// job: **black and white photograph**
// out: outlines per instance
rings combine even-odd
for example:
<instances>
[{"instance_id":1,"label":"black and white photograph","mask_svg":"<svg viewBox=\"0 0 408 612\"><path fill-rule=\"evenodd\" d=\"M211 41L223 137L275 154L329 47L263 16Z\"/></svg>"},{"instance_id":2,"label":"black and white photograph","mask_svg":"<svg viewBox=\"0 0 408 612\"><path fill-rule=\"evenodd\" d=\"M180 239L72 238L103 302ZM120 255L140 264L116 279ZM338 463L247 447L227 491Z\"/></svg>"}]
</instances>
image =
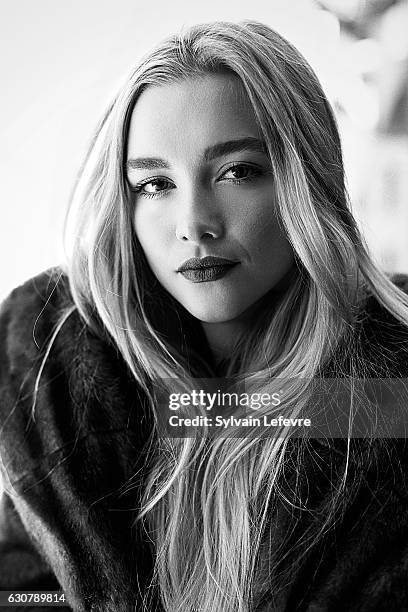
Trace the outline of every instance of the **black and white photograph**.
<instances>
[{"instance_id":1,"label":"black and white photograph","mask_svg":"<svg viewBox=\"0 0 408 612\"><path fill-rule=\"evenodd\" d=\"M408 612L408 0L274 0L140 3L135 0L0 0L1 137L0 308L0 610L59 610L85 612Z\"/></svg>"}]
</instances>

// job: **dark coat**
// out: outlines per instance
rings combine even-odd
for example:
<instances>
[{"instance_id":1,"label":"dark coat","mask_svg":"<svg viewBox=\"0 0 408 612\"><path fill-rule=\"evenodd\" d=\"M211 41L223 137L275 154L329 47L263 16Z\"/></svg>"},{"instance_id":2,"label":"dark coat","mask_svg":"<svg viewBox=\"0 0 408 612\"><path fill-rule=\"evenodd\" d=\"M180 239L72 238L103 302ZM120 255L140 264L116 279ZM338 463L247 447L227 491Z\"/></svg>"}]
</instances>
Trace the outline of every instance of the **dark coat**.
<instances>
[{"instance_id":1,"label":"dark coat","mask_svg":"<svg viewBox=\"0 0 408 612\"><path fill-rule=\"evenodd\" d=\"M0 529L0 590L63 590L73 610L115 611L142 610L141 597L152 571L152 554L139 525L134 525L141 486L137 479L146 460L144 445L153 424L145 400L114 346L85 327L76 311L69 317L56 338L41 377L37 403L32 416L32 392L47 342L64 307L73 303L65 276L55 285L58 269L42 274L14 291L1 307L0 322L0 449L6 494L2 498ZM296 611L356 611L408 610L408 450L405 439L355 445L349 472L355 476L349 502L319 544L303 554L296 546L299 535L308 533L316 522L324 520L328 501L332 496L332 479L327 475L344 466L345 446L341 440L334 443L316 441L313 452L303 454L303 489L308 509L304 512L282 502L271 509L270 538L284 560L279 566L279 576L267 576L259 588L259 610ZM360 328L366 362L374 374L408 378L408 332L370 297ZM280 594L273 605L268 595L268 581L281 584ZM288 499L292 490L289 469L286 477ZM397 282L408 290L408 279L400 277Z\"/></svg>"}]
</instances>

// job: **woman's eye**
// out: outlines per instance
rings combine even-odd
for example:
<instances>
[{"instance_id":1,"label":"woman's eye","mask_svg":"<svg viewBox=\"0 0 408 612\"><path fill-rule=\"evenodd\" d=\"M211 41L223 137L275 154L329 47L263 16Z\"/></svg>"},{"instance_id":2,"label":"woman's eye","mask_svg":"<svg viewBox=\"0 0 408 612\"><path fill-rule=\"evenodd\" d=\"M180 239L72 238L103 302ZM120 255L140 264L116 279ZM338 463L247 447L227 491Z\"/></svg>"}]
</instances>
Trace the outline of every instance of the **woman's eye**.
<instances>
[{"instance_id":1,"label":"woman's eye","mask_svg":"<svg viewBox=\"0 0 408 612\"><path fill-rule=\"evenodd\" d=\"M238 183L245 180L249 180L261 174L261 170L252 166L242 164L238 164L231 167L226 171L223 174L221 178L235 183Z\"/></svg>"},{"instance_id":2,"label":"woman's eye","mask_svg":"<svg viewBox=\"0 0 408 612\"><path fill-rule=\"evenodd\" d=\"M171 189L175 186L169 180L162 178L157 178L135 185L133 189L136 193L146 197L154 197L159 196L170 189Z\"/></svg>"}]
</instances>

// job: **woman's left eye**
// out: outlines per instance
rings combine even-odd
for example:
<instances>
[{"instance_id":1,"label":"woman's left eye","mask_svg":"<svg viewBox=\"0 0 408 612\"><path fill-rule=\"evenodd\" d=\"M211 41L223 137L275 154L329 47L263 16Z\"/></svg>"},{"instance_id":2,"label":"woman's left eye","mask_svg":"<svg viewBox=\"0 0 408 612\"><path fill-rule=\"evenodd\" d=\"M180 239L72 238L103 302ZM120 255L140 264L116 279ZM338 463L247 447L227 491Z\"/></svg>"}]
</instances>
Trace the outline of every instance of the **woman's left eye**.
<instances>
[{"instance_id":1,"label":"woman's left eye","mask_svg":"<svg viewBox=\"0 0 408 612\"><path fill-rule=\"evenodd\" d=\"M252 179L262 174L262 171L258 168L252 166L241 164L237 164L232 166L225 171L220 178L234 183L238 184L243 181L247 181Z\"/></svg>"}]
</instances>

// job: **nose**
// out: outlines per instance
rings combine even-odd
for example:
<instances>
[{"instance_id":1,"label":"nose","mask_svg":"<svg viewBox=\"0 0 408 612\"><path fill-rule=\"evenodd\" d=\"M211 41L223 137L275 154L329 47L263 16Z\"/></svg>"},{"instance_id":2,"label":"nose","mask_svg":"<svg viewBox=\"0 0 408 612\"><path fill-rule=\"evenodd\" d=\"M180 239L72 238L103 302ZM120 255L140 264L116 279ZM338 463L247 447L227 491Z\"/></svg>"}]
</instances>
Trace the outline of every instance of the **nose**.
<instances>
[{"instance_id":1,"label":"nose","mask_svg":"<svg viewBox=\"0 0 408 612\"><path fill-rule=\"evenodd\" d=\"M213 240L222 237L224 229L220 214L214 201L206 194L201 190L197 190L193 193L190 193L183 204L180 204L177 216L176 229L176 235L177 239L184 242L188 241L196 243L200 243L204 240Z\"/></svg>"}]
</instances>

